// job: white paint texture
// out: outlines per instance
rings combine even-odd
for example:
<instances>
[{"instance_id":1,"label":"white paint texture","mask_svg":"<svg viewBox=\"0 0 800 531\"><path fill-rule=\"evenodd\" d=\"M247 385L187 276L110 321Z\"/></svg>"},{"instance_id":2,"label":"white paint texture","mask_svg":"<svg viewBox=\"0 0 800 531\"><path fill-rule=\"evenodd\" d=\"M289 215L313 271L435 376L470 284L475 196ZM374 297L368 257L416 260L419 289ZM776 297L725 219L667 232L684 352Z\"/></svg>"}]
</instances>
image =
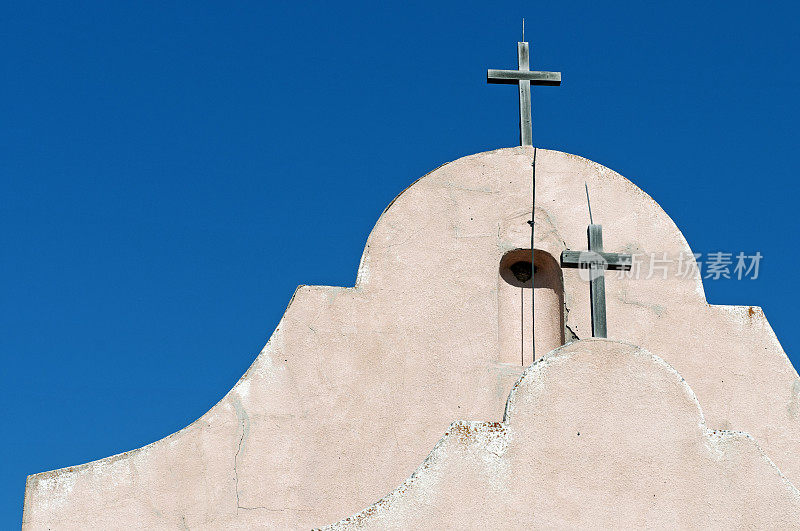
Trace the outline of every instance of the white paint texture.
<instances>
[{"instance_id":1,"label":"white paint texture","mask_svg":"<svg viewBox=\"0 0 800 531\"><path fill-rule=\"evenodd\" d=\"M306 528L324 525L357 513L396 488L415 470L455 420L501 421L507 396L523 369L501 357L498 275L501 257L510 250L529 247L530 162L533 148L517 147L468 156L436 169L403 192L382 215L367 241L355 288L300 286L270 341L234 389L194 424L147 447L79 466L29 476L22 524L27 528L111 528L135 525L161 528L256 527ZM703 406L708 428L747 431L791 482L800 483L800 381L759 308L709 306L699 281L675 277L673 269L666 278L606 280L609 337L654 351L685 378ZM537 176L537 247L557 258L562 250L586 248L585 180L591 189L594 219L603 224L605 251L688 253L692 251L673 222L650 197L618 174L586 159L554 151L539 150ZM589 289L574 269L563 271L567 327L581 339L590 336ZM510 455L515 443L487 433L483 447L493 449L482 462L492 493L515 475ZM589 370L581 376L589 389L607 389L606 377ZM749 455L756 451L749 441L739 439L719 451L725 457L732 446ZM547 499L548 485L538 485L536 498ZM753 481L767 481L765 474L753 468ZM580 460L563 464L580 474ZM715 477L710 468L695 480ZM412 514L423 515L422 507L410 507ZM676 437L689 433L675 425ZM508 477L497 467L509 465Z\"/></svg>"}]
</instances>

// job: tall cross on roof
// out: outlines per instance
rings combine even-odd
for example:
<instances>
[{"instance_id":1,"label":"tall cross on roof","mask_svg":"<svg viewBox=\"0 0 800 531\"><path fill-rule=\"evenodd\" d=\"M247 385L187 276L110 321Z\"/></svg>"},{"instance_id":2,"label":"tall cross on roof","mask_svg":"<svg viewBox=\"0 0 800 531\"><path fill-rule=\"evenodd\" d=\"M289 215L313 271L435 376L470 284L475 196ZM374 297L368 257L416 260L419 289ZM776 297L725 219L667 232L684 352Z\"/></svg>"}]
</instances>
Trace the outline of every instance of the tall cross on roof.
<instances>
[{"instance_id":1,"label":"tall cross on roof","mask_svg":"<svg viewBox=\"0 0 800 531\"><path fill-rule=\"evenodd\" d=\"M531 71L529 64L529 43L524 41L524 20L523 22L523 42L518 42L518 70L504 70L488 69L487 74L487 82L498 84L517 84L519 89L520 135L520 145L532 145L532 130L531 97L530 88L531 84L557 86L561 84L561 72Z\"/></svg>"}]
</instances>

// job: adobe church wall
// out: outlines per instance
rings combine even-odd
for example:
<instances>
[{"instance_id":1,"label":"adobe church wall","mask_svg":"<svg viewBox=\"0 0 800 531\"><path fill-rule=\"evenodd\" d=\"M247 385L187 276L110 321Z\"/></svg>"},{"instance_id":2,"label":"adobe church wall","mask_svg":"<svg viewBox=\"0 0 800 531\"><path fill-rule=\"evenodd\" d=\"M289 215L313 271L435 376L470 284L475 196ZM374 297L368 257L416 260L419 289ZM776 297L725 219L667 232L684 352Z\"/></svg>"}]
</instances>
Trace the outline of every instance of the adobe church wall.
<instances>
[{"instance_id":1,"label":"adobe church wall","mask_svg":"<svg viewBox=\"0 0 800 531\"><path fill-rule=\"evenodd\" d=\"M368 238L355 287L300 286L272 337L246 374L220 402L191 426L141 449L75 467L29 476L24 515L25 528L118 526L121 521L156 527L260 526L306 528L328 524L354 514L391 491L414 471L454 420L501 421L507 396L524 368L501 357L500 338L499 265L509 250L530 248L531 148L517 147L468 156L441 167L409 186L383 213ZM656 352L684 377L703 405L708 427L749 432L789 480L800 483L800 418L800 380L759 309L708 306L699 280L677 276L673 268L666 277L617 278L609 272L606 282L609 337ZM606 252L664 252L673 257L692 252L675 224L652 199L623 177L589 160L555 151L537 151L536 248L558 257L563 249L586 249L585 181L591 191L595 222L603 223ZM565 326L582 340L590 336L589 288L576 270L563 270Z\"/></svg>"}]
</instances>

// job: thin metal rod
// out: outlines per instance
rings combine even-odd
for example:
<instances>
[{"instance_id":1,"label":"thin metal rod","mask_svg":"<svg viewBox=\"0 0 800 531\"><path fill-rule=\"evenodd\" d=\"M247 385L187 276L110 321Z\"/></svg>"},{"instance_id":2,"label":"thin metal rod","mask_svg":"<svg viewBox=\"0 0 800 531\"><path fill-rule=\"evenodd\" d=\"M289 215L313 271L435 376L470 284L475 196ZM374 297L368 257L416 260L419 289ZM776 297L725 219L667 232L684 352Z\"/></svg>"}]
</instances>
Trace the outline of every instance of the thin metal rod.
<instances>
[{"instance_id":1,"label":"thin metal rod","mask_svg":"<svg viewBox=\"0 0 800 531\"><path fill-rule=\"evenodd\" d=\"M522 42L526 41L525 40L525 19L523 16L522 21Z\"/></svg>"},{"instance_id":2,"label":"thin metal rod","mask_svg":"<svg viewBox=\"0 0 800 531\"><path fill-rule=\"evenodd\" d=\"M524 335L524 312L525 314L524 305L524 287L520 287L520 308L521 340L520 346L521 348L520 352L521 360L521 366L524 366L524 342L525 344Z\"/></svg>"},{"instance_id":3,"label":"thin metal rod","mask_svg":"<svg viewBox=\"0 0 800 531\"><path fill-rule=\"evenodd\" d=\"M535 284L534 286L535 272L534 258L535 252L534 227L535 212L536 182L535 176L536 172L536 162L537 148L534 147L534 152L532 164L532 200L531 229L531 336L532 362L536 360L535 355Z\"/></svg>"},{"instance_id":4,"label":"thin metal rod","mask_svg":"<svg viewBox=\"0 0 800 531\"><path fill-rule=\"evenodd\" d=\"M590 201L588 189L588 185L585 181L585 186L587 201L587 203L589 211L590 220L590 224L593 224L592 214Z\"/></svg>"}]
</instances>

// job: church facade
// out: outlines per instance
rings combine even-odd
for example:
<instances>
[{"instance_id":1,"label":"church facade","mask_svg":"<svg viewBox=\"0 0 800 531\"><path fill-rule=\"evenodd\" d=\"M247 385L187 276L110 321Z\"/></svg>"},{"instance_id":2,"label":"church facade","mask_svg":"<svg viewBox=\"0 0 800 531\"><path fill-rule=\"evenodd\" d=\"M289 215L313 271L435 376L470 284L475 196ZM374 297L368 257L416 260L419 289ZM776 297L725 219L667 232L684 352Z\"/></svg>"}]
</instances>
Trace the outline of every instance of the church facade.
<instances>
[{"instance_id":1,"label":"church facade","mask_svg":"<svg viewBox=\"0 0 800 531\"><path fill-rule=\"evenodd\" d=\"M26 492L23 526L30 529L132 525L151 527L213 527L426 526L476 526L517 522L527 525L797 525L800 520L800 457L800 380L759 307L708 305L699 275L686 274L678 257L693 260L692 250L668 215L646 194L621 175L579 156L537 149L534 276L536 349L525 347L531 287L509 269L530 256L531 147L521 146L468 156L438 168L402 192L383 213L369 236L354 287L299 286L276 330L247 373L217 405L190 426L146 447L83 465L29 476ZM562 251L586 248L586 185L596 221L603 221L605 250L622 254L676 257L658 274L606 271L607 339L593 338L590 291L584 272L559 267Z\"/></svg>"},{"instance_id":2,"label":"church facade","mask_svg":"<svg viewBox=\"0 0 800 531\"><path fill-rule=\"evenodd\" d=\"M109 528L334 528L680 527L720 526L800 527L800 379L759 307L708 305L693 250L670 218L651 197L618 173L579 156L531 147L530 84L559 85L560 73L529 71L527 43L519 43L517 71L490 70L486 79L519 86L521 146L467 156L433 170L400 193L379 218L366 243L354 287L298 286L277 328L248 371L219 403L191 425L146 447L78 466L28 476L22 527L28 529Z\"/></svg>"}]
</instances>

